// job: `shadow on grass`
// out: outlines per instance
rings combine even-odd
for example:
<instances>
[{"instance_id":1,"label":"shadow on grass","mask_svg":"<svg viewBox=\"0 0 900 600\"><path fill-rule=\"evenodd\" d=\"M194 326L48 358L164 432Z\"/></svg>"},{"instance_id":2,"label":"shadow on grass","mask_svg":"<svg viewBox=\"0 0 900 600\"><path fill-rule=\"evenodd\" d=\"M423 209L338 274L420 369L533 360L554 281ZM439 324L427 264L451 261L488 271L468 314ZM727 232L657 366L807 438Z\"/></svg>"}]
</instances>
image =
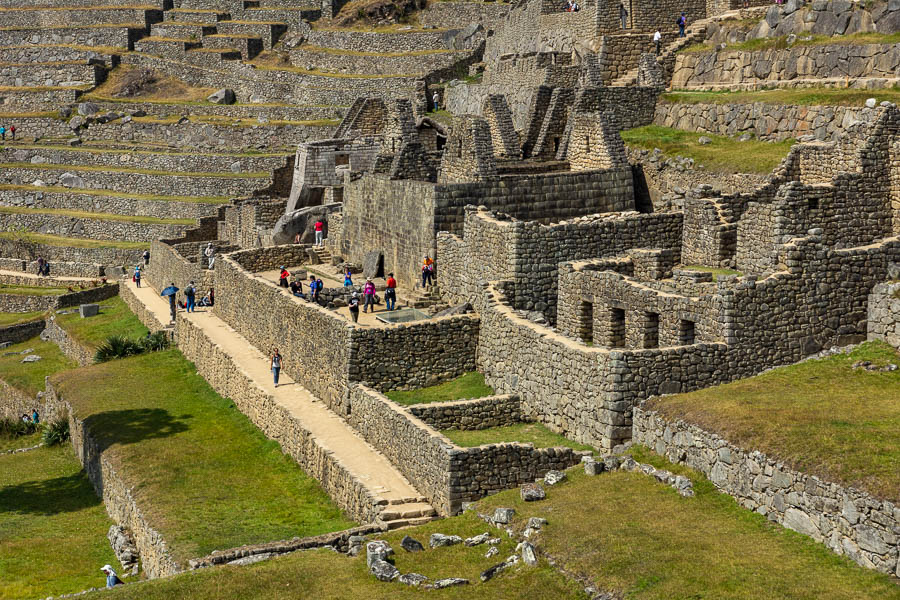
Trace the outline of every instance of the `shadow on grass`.
<instances>
[{"instance_id":1,"label":"shadow on grass","mask_svg":"<svg viewBox=\"0 0 900 600\"><path fill-rule=\"evenodd\" d=\"M50 515L67 512L72 512L95 506L101 502L100 498L96 495L92 486L82 471L71 475L52 479L25 482L0 488L0 515L7 513L28 513L36 515Z\"/></svg>"},{"instance_id":2,"label":"shadow on grass","mask_svg":"<svg viewBox=\"0 0 900 600\"><path fill-rule=\"evenodd\" d=\"M137 409L101 412L90 416L84 422L85 429L97 443L101 452L115 444L122 445L138 443L144 440L168 437L189 430L187 421L194 417L189 414L176 416L163 409Z\"/></svg>"}]
</instances>

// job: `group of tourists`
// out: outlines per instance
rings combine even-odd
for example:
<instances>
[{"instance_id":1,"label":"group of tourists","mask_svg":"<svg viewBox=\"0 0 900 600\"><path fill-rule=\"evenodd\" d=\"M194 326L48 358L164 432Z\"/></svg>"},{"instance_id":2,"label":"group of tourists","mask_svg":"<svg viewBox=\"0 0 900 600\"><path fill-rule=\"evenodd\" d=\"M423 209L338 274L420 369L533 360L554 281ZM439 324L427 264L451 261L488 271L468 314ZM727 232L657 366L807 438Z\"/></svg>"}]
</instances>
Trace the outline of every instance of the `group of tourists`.
<instances>
[{"instance_id":1,"label":"group of tourists","mask_svg":"<svg viewBox=\"0 0 900 600\"><path fill-rule=\"evenodd\" d=\"M196 307L213 307L215 302L214 289L210 288L204 296L198 301L197 298L198 292L194 281L190 281L188 285L183 292L184 296L184 301L177 300L177 293L181 290L172 283L162 291L161 295L169 297L171 321L175 322L176 318L177 309L182 307L187 313L192 313L196 311Z\"/></svg>"},{"instance_id":2,"label":"group of tourists","mask_svg":"<svg viewBox=\"0 0 900 600\"><path fill-rule=\"evenodd\" d=\"M22 422L27 425L34 426L40 424L40 420L38 411L34 408L30 414L24 412L21 417Z\"/></svg>"},{"instance_id":3,"label":"group of tourists","mask_svg":"<svg viewBox=\"0 0 900 600\"><path fill-rule=\"evenodd\" d=\"M43 257L39 257L37 260L38 276L50 276L50 265L49 261L44 259Z\"/></svg>"},{"instance_id":4,"label":"group of tourists","mask_svg":"<svg viewBox=\"0 0 900 600\"><path fill-rule=\"evenodd\" d=\"M8 132L11 136L11 139L14 140L16 139L16 133L17 129L16 129L15 125L12 125L8 128L0 124L0 138L5 141L6 139L6 135Z\"/></svg>"}]
</instances>

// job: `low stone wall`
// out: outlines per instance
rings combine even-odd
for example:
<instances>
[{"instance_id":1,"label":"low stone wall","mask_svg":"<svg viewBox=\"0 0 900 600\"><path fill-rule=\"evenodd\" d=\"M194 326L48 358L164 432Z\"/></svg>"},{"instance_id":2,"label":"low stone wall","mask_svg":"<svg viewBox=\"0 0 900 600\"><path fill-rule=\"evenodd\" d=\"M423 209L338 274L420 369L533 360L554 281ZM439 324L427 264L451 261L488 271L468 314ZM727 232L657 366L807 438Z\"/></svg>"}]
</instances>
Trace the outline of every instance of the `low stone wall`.
<instances>
[{"instance_id":1,"label":"low stone wall","mask_svg":"<svg viewBox=\"0 0 900 600\"><path fill-rule=\"evenodd\" d=\"M84 26L39 28L27 27L0 31L0 45L5 46L36 45L49 45L70 44L84 46L99 46L131 49L137 35L144 33L143 29L131 28L121 25L111 25L107 27L96 27Z\"/></svg>"},{"instance_id":2,"label":"low stone wall","mask_svg":"<svg viewBox=\"0 0 900 600\"><path fill-rule=\"evenodd\" d=\"M137 264L140 260L143 249L127 249L111 247L97 247L83 248L71 246L61 246L28 242L24 244L13 240L0 239L0 255L8 257L25 258L31 262L40 256L51 262L51 273L78 276L94 276L92 275L81 275L73 270L67 271L57 270L57 265L64 263L78 263L83 266L86 262L90 266L84 268L93 269L96 265L117 266L132 264Z\"/></svg>"},{"instance_id":3,"label":"low stone wall","mask_svg":"<svg viewBox=\"0 0 900 600\"><path fill-rule=\"evenodd\" d=\"M332 73L404 75L424 74L448 67L470 56L470 52L437 51L423 54L380 54L371 55L350 53L344 54L331 51L319 51L316 47L302 46L289 52L290 61L294 66L307 69L311 67L321 71Z\"/></svg>"},{"instance_id":4,"label":"low stone wall","mask_svg":"<svg viewBox=\"0 0 900 600\"><path fill-rule=\"evenodd\" d=\"M87 303L98 302L116 295L118 291L118 284L101 286L57 295L38 295L6 294L0 293L0 312L21 313L69 307Z\"/></svg>"},{"instance_id":5,"label":"low stone wall","mask_svg":"<svg viewBox=\"0 0 900 600\"><path fill-rule=\"evenodd\" d=\"M845 135L847 125L858 122L873 123L878 115L878 110L873 108L768 104L763 102L722 104L683 104L667 102L658 102L653 117L653 124L685 130L731 136L748 133L759 139L779 141L811 134L819 140L833 140Z\"/></svg>"},{"instance_id":6,"label":"low stone wall","mask_svg":"<svg viewBox=\"0 0 900 600\"><path fill-rule=\"evenodd\" d=\"M870 295L868 303L868 340L878 339L883 340L893 346L900 348L900 282L877 284Z\"/></svg>"},{"instance_id":7,"label":"low stone wall","mask_svg":"<svg viewBox=\"0 0 900 600\"><path fill-rule=\"evenodd\" d=\"M83 92L82 88L68 87L48 88L12 88L0 92L0 111L7 112L24 111L50 111L55 110L60 106L68 105L76 102ZM0 30L0 39L2 39L3 30Z\"/></svg>"},{"instance_id":8,"label":"low stone wall","mask_svg":"<svg viewBox=\"0 0 900 600\"><path fill-rule=\"evenodd\" d=\"M64 354L73 360L80 366L85 366L94 363L94 351L84 346L73 338L62 328L57 324L54 316L50 316L46 322L46 327L42 335L43 338L56 344Z\"/></svg>"},{"instance_id":9,"label":"low stone wall","mask_svg":"<svg viewBox=\"0 0 900 600\"><path fill-rule=\"evenodd\" d=\"M45 326L44 319L39 317L39 319L23 323L21 323L0 328L0 343L8 343L15 344L32 338L38 335L44 330Z\"/></svg>"},{"instance_id":10,"label":"low stone wall","mask_svg":"<svg viewBox=\"0 0 900 600\"><path fill-rule=\"evenodd\" d=\"M104 269L102 265L89 263L55 262L51 264L51 277L41 277L35 278L8 274L4 274L0 280L4 283L54 287L64 283L68 285L71 281L56 279L60 277L87 277L99 279L103 277ZM0 269L25 273L38 274L37 261L18 258L0 258Z\"/></svg>"},{"instance_id":11,"label":"low stone wall","mask_svg":"<svg viewBox=\"0 0 900 600\"><path fill-rule=\"evenodd\" d=\"M447 49L448 44L447 40L452 38L456 31L414 32L383 33L348 31L340 31L320 29L312 29L307 35L307 43L317 46L345 50L364 52L412 52L424 50Z\"/></svg>"},{"instance_id":12,"label":"low stone wall","mask_svg":"<svg viewBox=\"0 0 900 600\"><path fill-rule=\"evenodd\" d=\"M186 104L180 105L155 102L145 102L129 101L125 103L110 101L93 101L104 111L141 110L150 115L171 115L194 116L204 115L228 117L234 119L242 118L251 119L300 121L326 119L343 119L346 107L334 106L307 106L276 104L277 98L271 98L269 103L239 103L228 105L206 104ZM243 171L252 171L265 170L272 167L260 167L264 163L274 158L265 156L234 156L220 155L224 158L245 163L258 164L257 168L244 168ZM195 155L181 154L186 164L191 165L191 159L198 160L209 159L211 155ZM176 165L176 170L193 171L202 171L207 169Z\"/></svg>"},{"instance_id":13,"label":"low stone wall","mask_svg":"<svg viewBox=\"0 0 900 600\"><path fill-rule=\"evenodd\" d=\"M717 435L680 420L668 419L658 412L635 406L633 420L633 438L636 443L644 444L672 462L682 463L703 473L720 489L732 496L744 507L824 544L834 552L848 557L863 566L894 575L900 575L898 538L896 532L900 526L900 511L893 503L880 500L864 492L825 481L815 476L797 471L757 451L749 451L733 445Z\"/></svg>"},{"instance_id":14,"label":"low stone wall","mask_svg":"<svg viewBox=\"0 0 900 600\"><path fill-rule=\"evenodd\" d=\"M193 281L199 295L198 299L203 297L210 287L214 287L214 272L208 269L208 261L205 256L200 256L201 248L205 248L207 244L202 242L188 242L172 244L172 240L156 240L151 247L151 258L149 267L143 277L151 286L160 291L173 283L181 289L186 288L189 282ZM189 260L184 254L191 252L193 260ZM220 258L216 257L216 267Z\"/></svg>"},{"instance_id":15,"label":"low stone wall","mask_svg":"<svg viewBox=\"0 0 900 600\"><path fill-rule=\"evenodd\" d=\"M41 418L46 422L45 414L40 405L41 400L30 396L21 390L8 384L4 380L0 379L0 418L6 418L19 420L23 414L30 414L33 409L38 408Z\"/></svg>"},{"instance_id":16,"label":"low stone wall","mask_svg":"<svg viewBox=\"0 0 900 600\"><path fill-rule=\"evenodd\" d=\"M407 408L410 413L436 430L456 429L461 430L476 430L513 425L523 421L519 396L508 394L446 402L412 405Z\"/></svg>"},{"instance_id":17,"label":"low stone wall","mask_svg":"<svg viewBox=\"0 0 900 600\"><path fill-rule=\"evenodd\" d=\"M86 238L96 240L109 240L135 242L149 242L155 239L179 237L193 225L146 223L95 218L76 217L46 213L36 210L32 213L8 213L0 212L0 231L15 231L23 229L30 231L38 231L44 234L66 237Z\"/></svg>"},{"instance_id":18,"label":"low stone wall","mask_svg":"<svg viewBox=\"0 0 900 600\"><path fill-rule=\"evenodd\" d=\"M119 295L128 307L147 328L152 332L165 330L169 327L169 323L164 323L158 320L155 315L151 312L141 300L136 297L131 287L127 285L121 285Z\"/></svg>"},{"instance_id":19,"label":"low stone wall","mask_svg":"<svg viewBox=\"0 0 900 600\"><path fill-rule=\"evenodd\" d=\"M423 26L430 26L445 29L451 29L463 27L473 23L480 23L487 31L499 26L510 9L511 3L501 2L472 2L435 0L430 2L425 10L419 13L419 23Z\"/></svg>"},{"instance_id":20,"label":"low stone wall","mask_svg":"<svg viewBox=\"0 0 900 600\"><path fill-rule=\"evenodd\" d=\"M68 414L71 441L77 455L89 479L103 502L110 517L118 524L131 532L140 555L142 569L148 577L153 578L173 575L183 569L173 559L163 538L148 522L131 493L133 486L129 484L121 466L114 467L110 461L104 457L100 446L88 430L84 421L76 415L70 404L58 395L48 379L46 395L56 414Z\"/></svg>"},{"instance_id":21,"label":"low stone wall","mask_svg":"<svg viewBox=\"0 0 900 600\"><path fill-rule=\"evenodd\" d=\"M228 352L207 338L204 332L180 314L177 323L178 347L188 360L194 362L198 371L219 394L230 399L267 437L280 443L283 452L291 456L307 474L317 479L335 503L353 519L362 522L372 522L387 503L385 499L379 497L368 491L367 486L353 475L295 419L245 373L241 370Z\"/></svg>"},{"instance_id":22,"label":"low stone wall","mask_svg":"<svg viewBox=\"0 0 900 600\"><path fill-rule=\"evenodd\" d=\"M106 77L106 67L98 64L83 63L51 64L20 64L13 66L0 66L0 86L59 86L64 84L69 85L95 85L101 83Z\"/></svg>"}]
</instances>

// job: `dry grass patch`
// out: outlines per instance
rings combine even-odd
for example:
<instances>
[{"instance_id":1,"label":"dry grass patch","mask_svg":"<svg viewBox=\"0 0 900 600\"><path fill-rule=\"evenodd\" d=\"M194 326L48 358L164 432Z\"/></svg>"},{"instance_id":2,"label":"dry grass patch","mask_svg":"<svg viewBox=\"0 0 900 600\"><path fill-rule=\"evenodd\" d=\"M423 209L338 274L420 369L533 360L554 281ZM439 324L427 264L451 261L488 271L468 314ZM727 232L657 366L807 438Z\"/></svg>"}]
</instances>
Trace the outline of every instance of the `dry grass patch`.
<instances>
[{"instance_id":1,"label":"dry grass patch","mask_svg":"<svg viewBox=\"0 0 900 600\"><path fill-rule=\"evenodd\" d=\"M89 94L85 95L86 99L123 98L145 101L162 100L188 102L205 100L215 89L194 87L174 77L168 76L149 69L145 69L127 65L120 65L110 71L105 82L96 88Z\"/></svg>"},{"instance_id":2,"label":"dry grass patch","mask_svg":"<svg viewBox=\"0 0 900 600\"><path fill-rule=\"evenodd\" d=\"M670 418L681 419L718 434L739 447L761 451L797 469L844 485L863 489L878 497L897 502L900 498L900 371L874 372L852 368L853 362L867 360L879 365L890 363L900 365L900 353L883 342L868 342L850 353L784 367L750 378L685 394L652 398L646 405Z\"/></svg>"}]
</instances>

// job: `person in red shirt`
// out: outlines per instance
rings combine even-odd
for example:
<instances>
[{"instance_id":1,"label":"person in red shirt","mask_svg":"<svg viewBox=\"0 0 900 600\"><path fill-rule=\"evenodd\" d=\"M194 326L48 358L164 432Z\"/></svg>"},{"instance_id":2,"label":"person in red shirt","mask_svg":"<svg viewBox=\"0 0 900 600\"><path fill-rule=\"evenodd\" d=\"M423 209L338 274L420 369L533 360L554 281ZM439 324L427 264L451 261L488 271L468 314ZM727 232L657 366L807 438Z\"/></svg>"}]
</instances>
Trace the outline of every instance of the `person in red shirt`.
<instances>
[{"instance_id":1,"label":"person in red shirt","mask_svg":"<svg viewBox=\"0 0 900 600\"><path fill-rule=\"evenodd\" d=\"M13 124L9 129L10 132L12 137L12 141L16 139L16 128Z\"/></svg>"},{"instance_id":2,"label":"person in red shirt","mask_svg":"<svg viewBox=\"0 0 900 600\"><path fill-rule=\"evenodd\" d=\"M315 246L323 246L324 223L319 219L314 225L315 231Z\"/></svg>"},{"instance_id":3,"label":"person in red shirt","mask_svg":"<svg viewBox=\"0 0 900 600\"><path fill-rule=\"evenodd\" d=\"M288 278L289 280L290 275L289 271L284 267L286 266L281 266L280 271L279 285L282 287L287 288L289 287L289 283Z\"/></svg>"},{"instance_id":4,"label":"person in red shirt","mask_svg":"<svg viewBox=\"0 0 900 600\"><path fill-rule=\"evenodd\" d=\"M392 311L395 309L396 299L396 291L397 283L394 277L393 273L389 273L388 278L386 282L385 299L388 311Z\"/></svg>"}]
</instances>

